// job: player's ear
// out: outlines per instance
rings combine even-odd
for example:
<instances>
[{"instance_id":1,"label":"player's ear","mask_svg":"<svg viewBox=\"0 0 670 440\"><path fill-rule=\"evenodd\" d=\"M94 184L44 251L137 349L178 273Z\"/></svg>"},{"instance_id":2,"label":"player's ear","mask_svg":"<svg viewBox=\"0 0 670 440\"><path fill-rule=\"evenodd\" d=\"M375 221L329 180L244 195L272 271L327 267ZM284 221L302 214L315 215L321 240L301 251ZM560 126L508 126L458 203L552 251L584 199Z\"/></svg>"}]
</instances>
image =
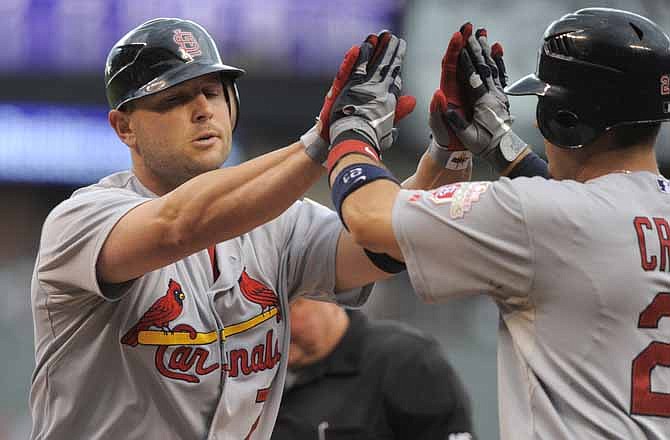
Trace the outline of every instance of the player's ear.
<instances>
[{"instance_id":1,"label":"player's ear","mask_svg":"<svg viewBox=\"0 0 670 440\"><path fill-rule=\"evenodd\" d=\"M131 124L129 113L114 109L108 113L108 120L110 124L115 131L120 140L130 148L134 148L136 144L136 137Z\"/></svg>"}]
</instances>

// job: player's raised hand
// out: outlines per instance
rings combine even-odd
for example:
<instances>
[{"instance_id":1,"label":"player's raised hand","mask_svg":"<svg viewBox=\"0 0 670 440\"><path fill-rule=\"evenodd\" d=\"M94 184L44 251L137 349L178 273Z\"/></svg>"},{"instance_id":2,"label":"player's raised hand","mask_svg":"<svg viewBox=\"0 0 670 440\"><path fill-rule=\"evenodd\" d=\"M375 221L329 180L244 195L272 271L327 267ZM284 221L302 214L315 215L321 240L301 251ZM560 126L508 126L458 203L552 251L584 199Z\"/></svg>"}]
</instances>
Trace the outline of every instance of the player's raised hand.
<instances>
[{"instance_id":1,"label":"player's raised hand","mask_svg":"<svg viewBox=\"0 0 670 440\"><path fill-rule=\"evenodd\" d=\"M395 124L411 112L415 106L415 98L411 96L400 96L402 85L401 68L406 46L406 42L387 31L383 31L378 34L370 34L360 46L354 46L348 51L324 100L316 125L301 138L311 158L321 163L325 161L330 145L338 135L347 132L356 133L379 151L390 147L393 141ZM333 131L334 124L338 126Z\"/></svg>"},{"instance_id":2,"label":"player's raised hand","mask_svg":"<svg viewBox=\"0 0 670 440\"><path fill-rule=\"evenodd\" d=\"M402 83L401 69L406 47L406 42L386 30L376 35L369 35L361 45L358 57L348 80L334 101L328 117L330 125L330 138L332 142L341 135L362 137L379 152L390 147L393 141L393 129L395 124L411 112L415 106L415 99L411 96L401 96ZM322 112L323 117L326 110L325 106Z\"/></svg>"},{"instance_id":3,"label":"player's raised hand","mask_svg":"<svg viewBox=\"0 0 670 440\"><path fill-rule=\"evenodd\" d=\"M440 86L434 93L429 108L429 125L431 129L431 141L427 150L434 162L443 168L454 170L464 170L470 167L472 154L466 149L449 125L447 119L447 111L451 110L459 113L462 118L466 118L464 111L464 92L458 78L459 55L465 47L465 38L459 31L452 36L442 60Z\"/></svg>"},{"instance_id":4,"label":"player's raised hand","mask_svg":"<svg viewBox=\"0 0 670 440\"><path fill-rule=\"evenodd\" d=\"M459 69L462 73L461 83L467 99L471 104L471 117L454 109L447 109L447 121L465 147L474 154L486 160L499 172L503 172L524 150L528 145L511 130L512 118L509 111L509 102L502 89L507 80L505 67L502 59L503 51L502 47L498 42L489 50L486 29L479 29L473 36L471 23L465 23L460 32L465 42L465 50L461 51L458 62Z\"/></svg>"}]
</instances>

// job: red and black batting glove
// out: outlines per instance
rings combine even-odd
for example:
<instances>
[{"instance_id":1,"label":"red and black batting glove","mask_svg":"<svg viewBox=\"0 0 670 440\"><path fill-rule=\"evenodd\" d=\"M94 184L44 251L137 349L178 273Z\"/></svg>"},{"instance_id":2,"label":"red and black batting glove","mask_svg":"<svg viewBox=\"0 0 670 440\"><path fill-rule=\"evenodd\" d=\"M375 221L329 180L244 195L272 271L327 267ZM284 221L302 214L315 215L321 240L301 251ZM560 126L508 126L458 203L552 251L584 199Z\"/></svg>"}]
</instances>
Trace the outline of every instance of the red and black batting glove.
<instances>
[{"instance_id":1,"label":"red and black batting glove","mask_svg":"<svg viewBox=\"0 0 670 440\"><path fill-rule=\"evenodd\" d=\"M334 101L339 95L350 76L352 70L359 56L360 50L360 46L352 46L346 53L331 86L326 94L322 108L316 121L316 125L303 135L301 136L301 140L305 146L307 154L314 160L319 163L323 164L326 160L331 142L330 135L330 115Z\"/></svg>"},{"instance_id":2,"label":"red and black batting glove","mask_svg":"<svg viewBox=\"0 0 670 440\"><path fill-rule=\"evenodd\" d=\"M456 32L452 36L442 60L440 86L433 95L429 110L429 125L431 129L431 141L428 147L428 153L436 163L448 169L455 170L462 170L468 168L472 161L472 155L462 143L450 127L447 120L447 110L456 111L465 119L465 107L464 92L459 81L458 61L460 52L465 48L465 36L460 32Z\"/></svg>"},{"instance_id":3,"label":"red and black batting glove","mask_svg":"<svg viewBox=\"0 0 670 440\"><path fill-rule=\"evenodd\" d=\"M402 84L401 69L406 47L406 42L386 30L376 35L369 35L361 45L358 56L347 80L333 101L326 117L326 106L322 109L321 118L328 121L330 139L333 147L328 157L327 166L331 170L339 159L345 155L356 152L378 159L382 150L389 149L394 140L394 128L396 123L413 111L416 101L414 97L401 95Z\"/></svg>"},{"instance_id":4,"label":"red and black batting glove","mask_svg":"<svg viewBox=\"0 0 670 440\"><path fill-rule=\"evenodd\" d=\"M446 113L446 119L453 131L469 151L491 164L496 171L503 172L526 150L527 144L512 131L511 126L513 121L509 109L509 102L503 90L503 84L506 80L504 64L502 60L502 46L496 43L494 50L489 49L486 29L479 29L473 36L471 23L467 23L461 29L466 49L461 51L458 60L458 70L462 75L460 82L464 91L464 97L471 109L471 116L449 108Z\"/></svg>"},{"instance_id":5,"label":"red and black batting glove","mask_svg":"<svg viewBox=\"0 0 670 440\"><path fill-rule=\"evenodd\" d=\"M509 111L509 100L504 92L504 88L507 82L506 69L503 60L503 49L501 44L497 41L490 49L488 43L488 33L486 29L480 28L475 32L474 36L470 35L469 38L475 40L469 40L466 46L469 54L480 77L486 84L487 90L496 95L499 100L504 103Z\"/></svg>"}]
</instances>

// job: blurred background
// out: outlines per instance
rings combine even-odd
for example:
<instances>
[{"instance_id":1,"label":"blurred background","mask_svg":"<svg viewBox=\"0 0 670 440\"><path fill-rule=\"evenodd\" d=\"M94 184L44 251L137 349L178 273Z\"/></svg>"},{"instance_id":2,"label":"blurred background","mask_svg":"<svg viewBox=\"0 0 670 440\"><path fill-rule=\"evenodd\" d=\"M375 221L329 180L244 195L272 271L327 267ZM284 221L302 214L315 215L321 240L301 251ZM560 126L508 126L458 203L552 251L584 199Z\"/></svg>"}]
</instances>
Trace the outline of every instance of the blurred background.
<instances>
[{"instance_id":1,"label":"blurred background","mask_svg":"<svg viewBox=\"0 0 670 440\"><path fill-rule=\"evenodd\" d=\"M103 77L104 63L108 50L127 31L150 18L169 15L192 19L204 25L218 42L225 63L245 68L248 74L238 81L241 98L241 120L235 135L234 153L227 166L293 142L311 126L344 52L370 33L387 27L408 40L408 53L403 73L405 93L417 96L418 109L400 125L400 139L385 159L400 178L411 174L428 140L427 106L439 80L440 61L451 34L468 20L489 30L490 39L503 41L509 76L513 80L533 71L542 32L553 19L584 6L621 7L650 17L667 30L670 26L669 0L465 0L200 0L188 3L182 0L3 0L0 4L0 18L5 34L0 65L0 206L4 206L0 222L0 348L2 356L0 383L0 439L27 439L31 424L28 408L28 393L33 363L33 337L29 284L42 222L49 211L77 187L97 181L101 176L130 167L129 155L107 124ZM415 297L405 274L379 284L365 309L373 316L404 321L436 336L466 385L472 399L477 436L481 439L497 439L496 347L497 309L487 298L467 298L440 305L423 304ZM541 136L534 126L535 98L511 98L517 133L543 155ZM663 170L669 164L667 126L662 132L658 152ZM330 206L329 194L325 182L320 182L307 196ZM493 177L489 169L477 163L474 176L484 179Z\"/></svg>"}]
</instances>

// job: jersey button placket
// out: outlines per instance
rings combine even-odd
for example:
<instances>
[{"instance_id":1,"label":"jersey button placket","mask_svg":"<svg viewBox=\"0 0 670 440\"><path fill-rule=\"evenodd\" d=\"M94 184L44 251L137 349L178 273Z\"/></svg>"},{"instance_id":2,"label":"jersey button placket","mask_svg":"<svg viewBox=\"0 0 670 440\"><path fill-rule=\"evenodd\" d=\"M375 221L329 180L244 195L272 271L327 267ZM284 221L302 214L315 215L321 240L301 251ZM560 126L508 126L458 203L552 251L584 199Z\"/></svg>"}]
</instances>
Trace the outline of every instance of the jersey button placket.
<instances>
[{"instance_id":1,"label":"jersey button placket","mask_svg":"<svg viewBox=\"0 0 670 440\"><path fill-rule=\"evenodd\" d=\"M214 303L214 295L210 293L208 296L208 302L216 327L217 339L216 350L218 350L217 355L221 371L220 372L220 395L222 392L226 376L226 372L225 368L226 364L226 360L224 356L225 350L225 345L224 326L216 310Z\"/></svg>"}]
</instances>

